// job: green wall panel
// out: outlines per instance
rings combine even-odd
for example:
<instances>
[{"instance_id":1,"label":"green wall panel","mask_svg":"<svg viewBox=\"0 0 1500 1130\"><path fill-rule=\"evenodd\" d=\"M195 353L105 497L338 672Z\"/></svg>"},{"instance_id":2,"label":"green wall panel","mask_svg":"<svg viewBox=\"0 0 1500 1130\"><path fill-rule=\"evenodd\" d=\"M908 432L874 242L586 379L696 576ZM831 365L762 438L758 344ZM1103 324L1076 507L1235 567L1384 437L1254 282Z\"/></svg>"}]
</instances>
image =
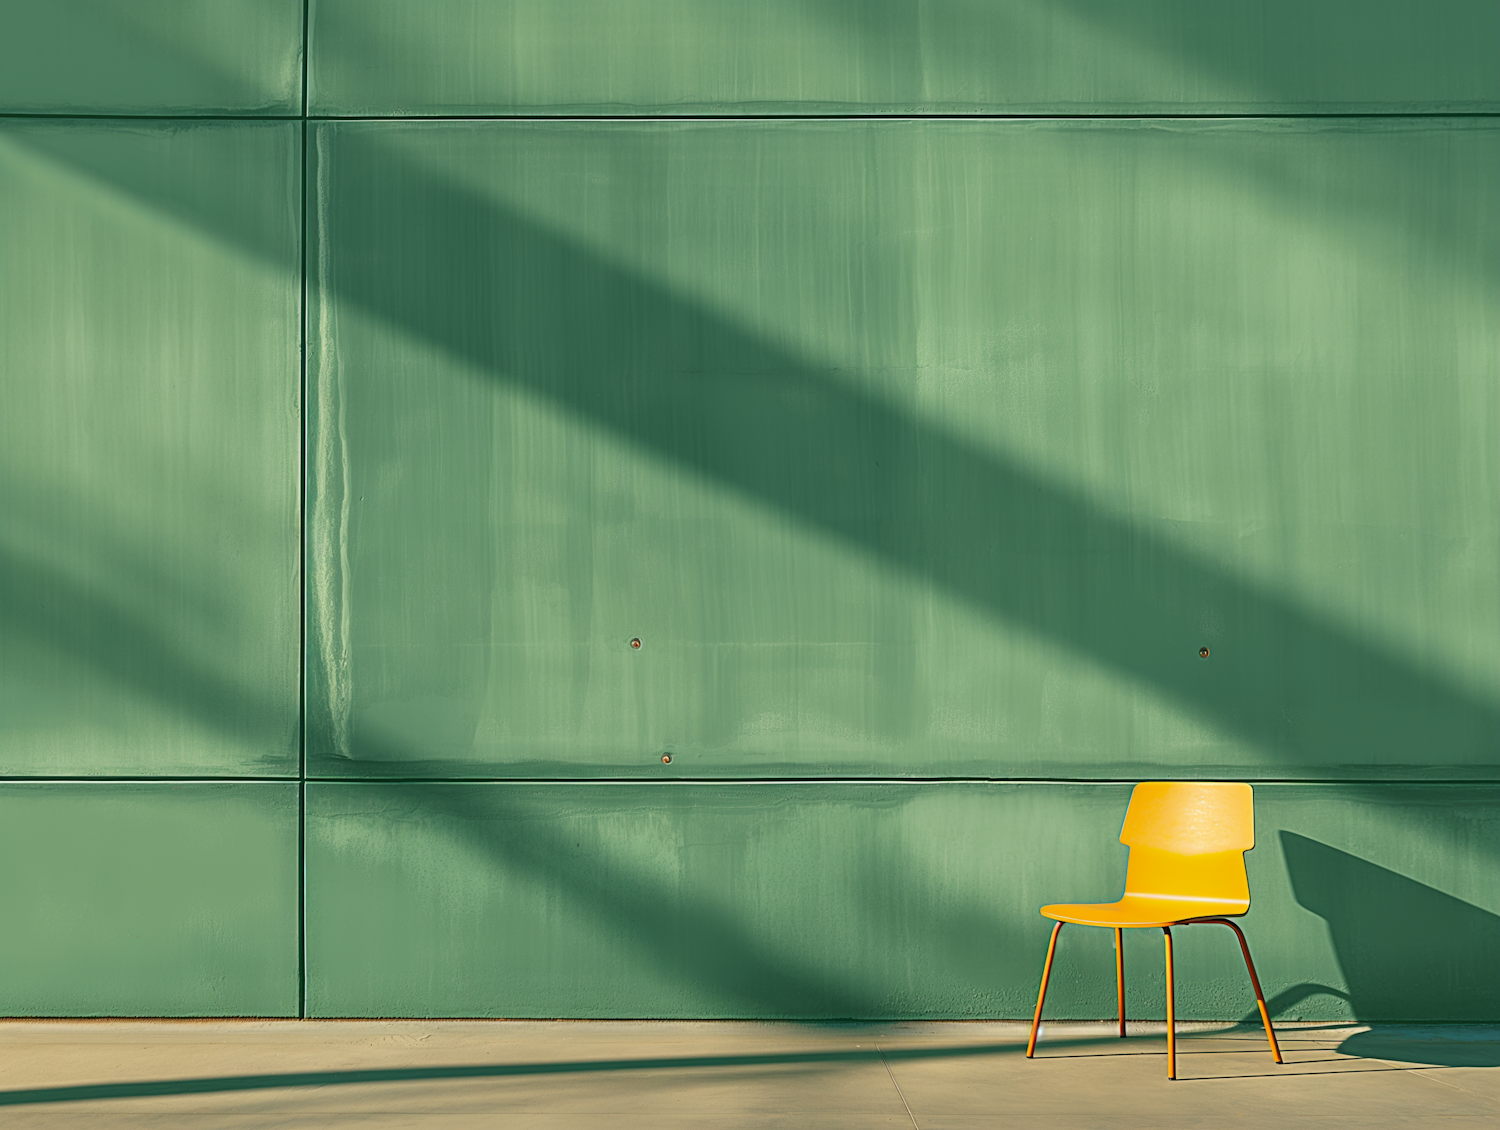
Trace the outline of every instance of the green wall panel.
<instances>
[{"instance_id":1,"label":"green wall panel","mask_svg":"<svg viewBox=\"0 0 1500 1130\"><path fill-rule=\"evenodd\" d=\"M114 123L50 120L6 122L0 129L0 471L0 770L9 775L244 775L297 772L300 137L292 123Z\"/></svg>"},{"instance_id":2,"label":"green wall panel","mask_svg":"<svg viewBox=\"0 0 1500 1130\"><path fill-rule=\"evenodd\" d=\"M552 783L314 783L308 785L308 1007L311 1015L491 1016L1022 1017L1030 1015L1050 924L1036 912L1044 902L1117 898L1126 854L1116 838L1130 788L1116 784ZM1257 787L1257 847L1249 856L1254 904L1244 924L1274 1011L1285 1019L1493 1020L1500 1017L1500 986L1488 965L1500 940L1500 907L1492 877L1500 847L1500 798L1495 787L1270 785ZM1228 1020L1252 1014L1254 1004L1233 937L1220 927L1178 930L1180 1016ZM1064 931L1049 1013L1061 1019L1113 1016L1113 964L1107 930ZM1163 1016L1160 933L1138 930L1126 946L1132 1016Z\"/></svg>"},{"instance_id":3,"label":"green wall panel","mask_svg":"<svg viewBox=\"0 0 1500 1130\"><path fill-rule=\"evenodd\" d=\"M961 775L1007 777L1484 778L1494 776L1500 724L1500 385L1500 130L1484 120L1069 122L324 123L315 128L309 374L309 763L317 775L587 776Z\"/></svg>"},{"instance_id":4,"label":"green wall panel","mask_svg":"<svg viewBox=\"0 0 1500 1130\"><path fill-rule=\"evenodd\" d=\"M298 785L291 783L8 782L0 785L0 853L7 862L0 874L0 1015L101 1016L295 1016L298 1008Z\"/></svg>"},{"instance_id":5,"label":"green wall panel","mask_svg":"<svg viewBox=\"0 0 1500 1130\"><path fill-rule=\"evenodd\" d=\"M340 115L515 113L865 113L870 112L1219 113L1488 110L1500 109L1500 74L1492 59L1500 34L1500 9L1485 0L1335 0L1317 3L1204 4L1181 0L1121 4L1105 0L536 0L311 0L310 102L314 113Z\"/></svg>"},{"instance_id":6,"label":"green wall panel","mask_svg":"<svg viewBox=\"0 0 1500 1130\"><path fill-rule=\"evenodd\" d=\"M0 112L22 113L291 115L301 113L303 0L8 0L0 6Z\"/></svg>"},{"instance_id":7,"label":"green wall panel","mask_svg":"<svg viewBox=\"0 0 1500 1130\"><path fill-rule=\"evenodd\" d=\"M1125 781L1158 776L1260 779L1249 932L1276 1015L1289 1019L1500 1021L1500 900L1500 585L1500 127L1471 113L1500 113L1500 7L1474 1L1254 5L952 0L309 0L311 112L327 116L720 114L738 121L313 122L305 199L300 122L191 122L192 116L301 114L303 0L0 2L0 228L0 778L0 1015L291 1015L299 1012L299 783L210 779L298 775L298 637L308 646L307 997L313 1016L1024 1017L1047 939L1039 903L1118 894ZM1246 1017L1251 998L1227 931L1179 932L1183 1016ZM1066 931L1050 1014L1102 1018L1114 1010L1108 935ZM299 626L299 340L304 269L309 287L307 615ZM1129 941L1132 1015L1161 1016L1160 939L1144 931ZM928 113L1079 116L1079 120L852 120Z\"/></svg>"}]
</instances>

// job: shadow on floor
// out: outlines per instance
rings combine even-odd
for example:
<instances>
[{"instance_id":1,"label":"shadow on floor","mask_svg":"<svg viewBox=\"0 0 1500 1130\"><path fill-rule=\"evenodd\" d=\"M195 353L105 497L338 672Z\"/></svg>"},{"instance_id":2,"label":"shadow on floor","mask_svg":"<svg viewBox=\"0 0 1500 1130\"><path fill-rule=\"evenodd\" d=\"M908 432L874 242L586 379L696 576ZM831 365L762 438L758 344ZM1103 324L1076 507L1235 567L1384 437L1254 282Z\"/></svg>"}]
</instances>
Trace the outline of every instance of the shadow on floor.
<instances>
[{"instance_id":1,"label":"shadow on floor","mask_svg":"<svg viewBox=\"0 0 1500 1130\"><path fill-rule=\"evenodd\" d=\"M162 1096L398 1082L740 1067L877 1063L1001 1055L1024 1052L1025 1041L951 1047L880 1049L872 1041L868 1049L579 1061L456 1065L151 1080L0 1091L0 1106L8 1106ZM1088 1037L1053 1041L1054 1048L1102 1043L1115 1037Z\"/></svg>"},{"instance_id":2,"label":"shadow on floor","mask_svg":"<svg viewBox=\"0 0 1500 1130\"><path fill-rule=\"evenodd\" d=\"M1475 1032L1471 1038L1455 1037L1450 1028L1441 1033L1424 1033L1415 1028L1396 1031L1368 1031L1359 1033L1342 1042L1337 1049L1341 1054L1371 1059L1452 1067L1500 1067L1500 1029L1488 1028Z\"/></svg>"}]
</instances>

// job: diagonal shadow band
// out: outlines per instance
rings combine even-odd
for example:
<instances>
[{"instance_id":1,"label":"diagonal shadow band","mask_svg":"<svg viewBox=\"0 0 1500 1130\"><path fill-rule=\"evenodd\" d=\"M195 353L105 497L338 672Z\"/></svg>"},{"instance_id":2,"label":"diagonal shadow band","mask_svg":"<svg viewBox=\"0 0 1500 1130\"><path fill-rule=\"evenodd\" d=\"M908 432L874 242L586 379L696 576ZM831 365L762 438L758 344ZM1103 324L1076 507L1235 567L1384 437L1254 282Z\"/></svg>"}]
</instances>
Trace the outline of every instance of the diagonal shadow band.
<instances>
[{"instance_id":1,"label":"diagonal shadow band","mask_svg":"<svg viewBox=\"0 0 1500 1130\"><path fill-rule=\"evenodd\" d=\"M618 265L565 235L414 162L382 138L386 123L317 126L339 155L309 170L310 192L324 196L328 228L309 237L338 248L321 302L346 303L713 482L768 506L968 603L984 614L1028 630L1163 696L1260 750L1269 775L1297 776L1302 767L1357 768L1365 776L1492 777L1500 714L1493 702L1181 547L1016 462L906 412L699 302ZM281 242L218 205L209 169L202 185L165 177L150 161L130 160L128 145L82 147L57 132L27 130L22 142L251 254L286 266ZM1211 610L1232 642L1208 665L1196 661L1199 626ZM326 703L308 707L314 733Z\"/></svg>"},{"instance_id":2,"label":"diagonal shadow band","mask_svg":"<svg viewBox=\"0 0 1500 1130\"><path fill-rule=\"evenodd\" d=\"M194 661L154 616L140 612L139 602L88 585L44 563L0 547L0 612L8 639L59 651L71 657L85 657L95 671L130 693L150 702L186 705L192 721L262 751L261 766L274 773L296 772L296 711L252 687Z\"/></svg>"},{"instance_id":3,"label":"diagonal shadow band","mask_svg":"<svg viewBox=\"0 0 1500 1130\"><path fill-rule=\"evenodd\" d=\"M881 1018L892 1010L837 962L821 961L769 944L765 934L702 897L685 899L672 880L654 869L632 866L598 837L562 824L553 812L541 813L510 789L436 783L415 788L404 784L383 785L375 796L402 796L403 818L441 829L444 839L462 846L478 860L484 873L538 881L613 937L629 942L631 954L667 980L706 989L716 1016L748 1018L843 1019ZM381 993L372 1002L352 1001L339 970L369 957L362 943L340 953L339 931L329 930L309 944L308 1014L380 1016ZM323 839L333 823L316 797L309 808L309 858L325 865L308 873L308 905L327 907L337 902L339 881L328 863L329 844ZM472 991L448 1001L438 988L427 993L433 1010L464 1009L485 1016L498 1002ZM492 938L493 964L504 969L503 941ZM383 912L379 899L360 902L364 916ZM376 808L381 824L394 820L390 808ZM367 920L372 936L390 932L374 920ZM522 1017L524 1007L512 1003L506 1016Z\"/></svg>"},{"instance_id":4,"label":"diagonal shadow band","mask_svg":"<svg viewBox=\"0 0 1500 1130\"><path fill-rule=\"evenodd\" d=\"M1277 765L1294 773L1301 759L1328 753L1360 766L1400 765L1413 749L1446 749L1459 770L1480 773L1496 732L1495 705L1162 541L1020 465L922 422L830 376L823 367L686 298L604 260L575 241L385 150L373 129L352 151L396 189L378 205L355 192L328 234L343 239L397 229L381 256L411 272L394 279L378 260L335 276L337 297L711 479L787 513L967 600L981 611L1029 628L1146 684L1268 750ZM212 195L154 177L150 167L73 150L63 159L241 249L285 265L256 229L216 208ZM1253 629L1234 660L1243 675L1210 680L1178 655L1203 601L1229 607ZM871 475L877 457L895 452L921 461L935 494L914 496L900 474ZM1279 708L1307 673L1315 676L1306 700L1318 714L1309 727ZM595 329L624 319L667 333L599 341ZM454 274L472 276L473 290L451 305L444 290ZM866 505L846 508L841 493L855 476ZM415 208L406 227L389 224L394 208ZM1344 694L1325 701L1329 672ZM623 381L617 357L633 353ZM550 356L536 351L544 339L556 348ZM761 443L769 426L777 442Z\"/></svg>"},{"instance_id":5,"label":"diagonal shadow band","mask_svg":"<svg viewBox=\"0 0 1500 1130\"><path fill-rule=\"evenodd\" d=\"M935 1048L910 1048L673 1057L501 1064L482 1064L210 1077L111 1083L0 1091L0 1107L174 1095L403 1082L627 1072L808 1065L879 1064L881 1060L908 1061L1005 1055L1024 1051L1024 1042ZM1049 1048L1084 1046L1107 1042L1109 1037L1049 1040Z\"/></svg>"},{"instance_id":6,"label":"diagonal shadow band","mask_svg":"<svg viewBox=\"0 0 1500 1130\"><path fill-rule=\"evenodd\" d=\"M1409 770L1422 750L1423 773L1489 775L1500 719L1494 705L1177 546L995 451L986 450L841 379L822 365L607 259L566 236L415 163L384 138L381 125L353 124L318 131L336 155L308 172L328 225L312 237L341 252L330 258L329 293L311 300L351 304L459 358L496 381L519 387L716 484L746 496L965 601L981 612L1039 635L1158 693L1266 752L1268 762L1294 776L1300 763ZM1213 665L1197 662L1197 632L1207 610L1221 616L1232 644Z\"/></svg>"}]
</instances>

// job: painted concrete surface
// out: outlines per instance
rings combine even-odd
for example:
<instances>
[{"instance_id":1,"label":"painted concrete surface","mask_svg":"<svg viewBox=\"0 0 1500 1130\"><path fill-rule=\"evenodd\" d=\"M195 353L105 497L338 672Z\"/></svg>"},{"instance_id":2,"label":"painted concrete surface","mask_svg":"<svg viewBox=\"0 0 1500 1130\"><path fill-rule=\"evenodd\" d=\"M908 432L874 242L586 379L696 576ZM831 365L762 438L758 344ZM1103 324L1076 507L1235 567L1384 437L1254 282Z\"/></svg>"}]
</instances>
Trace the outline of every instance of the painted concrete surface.
<instances>
[{"instance_id":1,"label":"painted concrete surface","mask_svg":"<svg viewBox=\"0 0 1500 1130\"><path fill-rule=\"evenodd\" d=\"M1037 913L1043 903L1118 898L1127 854L1117 840L1130 786L1110 783L562 782L309 782L306 807L307 1007L313 1017L370 1016L984 1019L1030 1015L1050 924ZM1500 942L1492 869L1500 850L1496 786L1256 784L1257 846L1247 854L1253 904L1243 922L1274 1016L1292 1021L1486 1021L1500 1020L1500 997L1489 961ZM1185 1019L1239 1019L1254 1009L1242 961L1228 930L1202 926L1178 931L1178 1015ZM1114 1013L1114 970L1108 931L1072 926L1062 936L1049 1016L1086 1020ZM1126 938L1131 1015L1164 1019L1163 953L1160 933L1141 930Z\"/></svg>"},{"instance_id":2,"label":"painted concrete surface","mask_svg":"<svg viewBox=\"0 0 1500 1130\"><path fill-rule=\"evenodd\" d=\"M314 777L917 777L1493 779L1500 679L1500 477L1493 474L1500 327L1493 215L1500 215L1500 131L1489 118L1188 121L319 122L309 157L307 760Z\"/></svg>"},{"instance_id":3,"label":"painted concrete surface","mask_svg":"<svg viewBox=\"0 0 1500 1130\"><path fill-rule=\"evenodd\" d=\"M673 113L1266 113L1493 111L1500 99L1491 48L1500 16L1485 0L1342 0L1307 7L1288 0L1236 6L1157 0L1122 6L1101 0L641 0L627 5L596 0L249 0L54 0L0 5L0 112L45 113L294 115L300 110L305 8L310 44L309 88L314 113L368 115L532 113L668 114Z\"/></svg>"},{"instance_id":4,"label":"painted concrete surface","mask_svg":"<svg viewBox=\"0 0 1500 1130\"><path fill-rule=\"evenodd\" d=\"M1274 1066L1258 1031L1201 1026L1185 1035L1179 1047L1179 1080L1167 1081L1160 1025L1121 1041L1100 1025L1068 1025L1046 1031L1037 1060L1024 1059L1024 1023L828 1026L685 1022L241 1022L15 1022L0 1024L0 1103L7 1127L438 1127L490 1127L514 1118L531 1127L646 1126L992 1127L1198 1127L1226 1122L1243 1127L1493 1126L1500 1113L1500 1028L1373 1029L1312 1026L1282 1029L1285 1066Z\"/></svg>"},{"instance_id":5,"label":"painted concrete surface","mask_svg":"<svg viewBox=\"0 0 1500 1130\"><path fill-rule=\"evenodd\" d=\"M1499 145L1495 4L1458 0L1224 6L1096 0L218 0L0 0L0 114L0 194L0 778L0 1011L61 1014L523 1016L998 1017L1026 1012L1046 928L1038 903L1114 895L1126 783L1164 775L1265 781L1249 930L1279 1017L1332 1021L1499 1020L1495 735L1500 734ZM1240 1017L1248 1007L1229 938L1191 931L1182 943L1183 1016ZM1109 952L1098 934L1062 942L1058 1016L1107 1015ZM331 121L316 114L553 114L593 106L609 121ZM1159 1000L1160 949L1140 937L1140 1016ZM696 106L733 121L646 121Z\"/></svg>"},{"instance_id":6,"label":"painted concrete surface","mask_svg":"<svg viewBox=\"0 0 1500 1130\"><path fill-rule=\"evenodd\" d=\"M299 234L300 139L297 125L281 122L130 122L7 120L0 126L0 649L0 772L8 776L295 776L298 764Z\"/></svg>"},{"instance_id":7,"label":"painted concrete surface","mask_svg":"<svg viewBox=\"0 0 1500 1130\"><path fill-rule=\"evenodd\" d=\"M1251 5L1198 4L1190 0L1146 0L1124 6L1103 0L750 0L423 0L315 0L310 6L310 102L319 114L594 113L598 114L958 112L1381 112L1493 108L1500 99L1491 47L1500 31L1500 11L1481 0L1341 0L1313 5L1277 0Z\"/></svg>"},{"instance_id":8,"label":"painted concrete surface","mask_svg":"<svg viewBox=\"0 0 1500 1130\"><path fill-rule=\"evenodd\" d=\"M228 113L271 116L296 114L301 108L303 2L299 0L50 0L46 3L0 3L0 112L144 115Z\"/></svg>"},{"instance_id":9,"label":"painted concrete surface","mask_svg":"<svg viewBox=\"0 0 1500 1130\"><path fill-rule=\"evenodd\" d=\"M298 1008L298 784L286 781L191 782L11 782L0 783L0 856L9 862L0 874L0 1014L96 1016L296 1016Z\"/></svg>"}]
</instances>

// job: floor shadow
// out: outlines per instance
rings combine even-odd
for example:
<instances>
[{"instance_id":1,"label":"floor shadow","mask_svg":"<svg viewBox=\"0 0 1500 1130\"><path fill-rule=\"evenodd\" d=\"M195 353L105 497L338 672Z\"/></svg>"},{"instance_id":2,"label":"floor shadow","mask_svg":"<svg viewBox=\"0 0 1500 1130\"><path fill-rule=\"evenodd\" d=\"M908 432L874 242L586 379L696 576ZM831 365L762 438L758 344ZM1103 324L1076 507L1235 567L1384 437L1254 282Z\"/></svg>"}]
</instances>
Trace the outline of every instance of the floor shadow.
<instances>
[{"instance_id":1,"label":"floor shadow","mask_svg":"<svg viewBox=\"0 0 1500 1130\"><path fill-rule=\"evenodd\" d=\"M1471 1038L1454 1038L1451 1028L1424 1034L1418 1030L1391 1031L1373 1030L1353 1035L1340 1044L1338 1050L1341 1054L1371 1059L1450 1067L1500 1067L1500 1033L1492 1028Z\"/></svg>"},{"instance_id":2,"label":"floor shadow","mask_svg":"<svg viewBox=\"0 0 1500 1130\"><path fill-rule=\"evenodd\" d=\"M1359 1021L1423 1021L1439 1015L1450 1021L1494 1022L1500 1019L1500 917L1414 880L1304 836L1282 830L1280 840L1297 903L1325 919L1347 987L1349 1004ZM1351 1037L1350 1046L1365 1046L1371 1037Z\"/></svg>"},{"instance_id":3,"label":"floor shadow","mask_svg":"<svg viewBox=\"0 0 1500 1130\"><path fill-rule=\"evenodd\" d=\"M1280 1068L1271 1071L1197 1075L1178 1074L1177 1080L1181 1082L1199 1081L1204 1082L1251 1079L1274 1079L1285 1080L1309 1076L1402 1073L1414 1071L1415 1067L1391 1067L1375 1068L1359 1066L1352 1060L1343 1060L1345 1066L1340 1068L1290 1071Z\"/></svg>"},{"instance_id":4,"label":"floor shadow","mask_svg":"<svg viewBox=\"0 0 1500 1130\"><path fill-rule=\"evenodd\" d=\"M1016 1042L930 1048L878 1048L846 1050L517 1063L450 1065L159 1079L4 1090L0 1092L0 1107L38 1105L186 1095L410 1082L582 1075L648 1071L709 1070L740 1067L819 1066L913 1062L1019 1054L1025 1050L1024 1040ZM1047 1055L1056 1049L1119 1043L1117 1036L1049 1040L1040 1058L1076 1058L1070 1055ZM1182 1076L1203 1081L1227 1078L1284 1078L1309 1074L1342 1074L1351 1072L1303 1071L1258 1075ZM1474 1056L1451 1063L1413 1056L1414 1062L1456 1066L1494 1066L1490 1060ZM1164 1047L1123 1052L1109 1051L1097 1054L1164 1055ZM1370 1046L1387 1053L1396 1046L1382 1043ZM1362 1069L1366 1071L1403 1071L1411 1068ZM1401 1058L1388 1053L1371 1058ZM1202 1055L1188 1047L1184 1054Z\"/></svg>"},{"instance_id":5,"label":"floor shadow","mask_svg":"<svg viewBox=\"0 0 1500 1130\"><path fill-rule=\"evenodd\" d=\"M77 1085L0 1091L0 1107L195 1094L403 1082L745 1067L838 1065L858 1063L907 1062L1016 1054L1025 1050L1024 1040L1012 1043L930 1048L875 1048L854 1050L596 1060L508 1064L481 1064L209 1077ZM1058 1041L1054 1046L1068 1046L1094 1042L1094 1039Z\"/></svg>"}]
</instances>

